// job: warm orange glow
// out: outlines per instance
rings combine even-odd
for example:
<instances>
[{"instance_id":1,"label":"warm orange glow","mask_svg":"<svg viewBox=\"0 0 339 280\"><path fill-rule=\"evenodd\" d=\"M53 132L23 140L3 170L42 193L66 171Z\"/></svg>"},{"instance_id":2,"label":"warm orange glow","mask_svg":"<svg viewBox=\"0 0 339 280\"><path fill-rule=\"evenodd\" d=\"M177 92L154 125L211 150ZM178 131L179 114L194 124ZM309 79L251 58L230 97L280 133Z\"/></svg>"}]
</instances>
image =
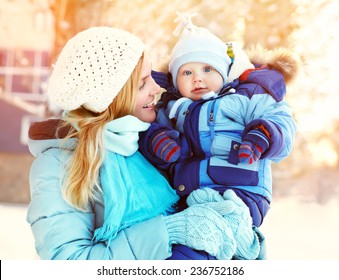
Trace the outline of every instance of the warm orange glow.
<instances>
[{"instance_id":1,"label":"warm orange glow","mask_svg":"<svg viewBox=\"0 0 339 280\"><path fill-rule=\"evenodd\" d=\"M339 58L339 0L278 0L274 1L262 0L205 0L41 0L0 0L0 49L9 50L19 49L51 53L52 63L68 39L80 30L97 25L106 25L121 28L136 34L147 44L155 70L166 70L168 55L177 38L172 33L175 28L176 11L200 14L192 19L196 25L206 27L225 41L237 41L246 49L258 43L269 50L278 47L288 48L303 60L303 65L295 82L288 90L286 98L291 107L298 124L298 131L293 151L287 159L274 165L274 200L285 195L286 201L273 202L264 229L268 242L269 258L286 259L338 259L338 233L339 161L339 74L338 66ZM36 258L31 232L25 220L26 209L7 207L0 204L0 218L6 229L0 233L0 258ZM5 195L19 183L24 191L29 192L28 173L30 165L22 160L8 161L12 155L0 150L0 194ZM0 55L0 105L13 107L17 110L22 110L34 119L45 114L46 95L39 93L40 98L29 105L16 97L3 97L5 93L5 63L6 55ZM23 57L12 63L25 69L28 63ZM47 74L40 85L42 93L47 87ZM9 134L7 122L1 129L5 135ZM28 70L31 76L37 76L36 67ZM21 183L18 173L27 180ZM330 202L324 207L317 202ZM3 119L16 117L5 115ZM1 201L12 202L10 198ZM44 67L50 69L50 63ZM19 192L14 192L17 198Z\"/></svg>"}]
</instances>

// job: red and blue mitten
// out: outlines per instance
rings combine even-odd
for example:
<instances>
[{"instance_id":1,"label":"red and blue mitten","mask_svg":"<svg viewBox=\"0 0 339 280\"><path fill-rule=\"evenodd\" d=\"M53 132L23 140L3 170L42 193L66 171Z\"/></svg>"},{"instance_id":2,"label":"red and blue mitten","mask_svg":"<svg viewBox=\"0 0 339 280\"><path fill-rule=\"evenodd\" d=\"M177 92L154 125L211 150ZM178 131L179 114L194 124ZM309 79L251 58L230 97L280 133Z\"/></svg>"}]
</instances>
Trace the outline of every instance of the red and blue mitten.
<instances>
[{"instance_id":1,"label":"red and blue mitten","mask_svg":"<svg viewBox=\"0 0 339 280\"><path fill-rule=\"evenodd\" d=\"M179 136L179 132L175 130L162 130L152 138L151 145L153 153L158 157L165 161L170 163L175 161L180 157L181 153L181 149L178 143Z\"/></svg>"},{"instance_id":2,"label":"red and blue mitten","mask_svg":"<svg viewBox=\"0 0 339 280\"><path fill-rule=\"evenodd\" d=\"M270 144L269 141L269 135L266 129L259 127L249 131L243 138L243 140L240 146L238 156L239 154L239 161L242 163L251 164L259 160L264 152L268 149Z\"/></svg>"}]
</instances>

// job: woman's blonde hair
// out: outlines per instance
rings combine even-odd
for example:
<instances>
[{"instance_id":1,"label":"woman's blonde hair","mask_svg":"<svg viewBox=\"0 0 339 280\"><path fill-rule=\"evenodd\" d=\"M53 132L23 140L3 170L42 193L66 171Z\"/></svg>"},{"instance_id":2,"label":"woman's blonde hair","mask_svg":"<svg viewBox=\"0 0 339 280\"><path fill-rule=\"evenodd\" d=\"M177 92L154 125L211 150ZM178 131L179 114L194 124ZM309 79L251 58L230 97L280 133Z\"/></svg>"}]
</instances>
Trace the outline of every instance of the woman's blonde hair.
<instances>
[{"instance_id":1,"label":"woman's blonde hair","mask_svg":"<svg viewBox=\"0 0 339 280\"><path fill-rule=\"evenodd\" d=\"M99 170L104 158L103 134L104 130L104 125L110 121L128 115L132 114L135 108L135 95L137 95L143 60L143 55L131 75L119 93L114 99L107 109L101 113L94 113L84 108L81 108L68 112L64 119L66 125L72 124L77 126L77 130L69 133L66 139L73 138L77 138L78 142L71 159L67 166L67 170L65 173L63 183L63 193L65 200L75 207L81 210L87 210L89 201L95 199L96 190L101 190L98 180L99 178Z\"/></svg>"}]
</instances>

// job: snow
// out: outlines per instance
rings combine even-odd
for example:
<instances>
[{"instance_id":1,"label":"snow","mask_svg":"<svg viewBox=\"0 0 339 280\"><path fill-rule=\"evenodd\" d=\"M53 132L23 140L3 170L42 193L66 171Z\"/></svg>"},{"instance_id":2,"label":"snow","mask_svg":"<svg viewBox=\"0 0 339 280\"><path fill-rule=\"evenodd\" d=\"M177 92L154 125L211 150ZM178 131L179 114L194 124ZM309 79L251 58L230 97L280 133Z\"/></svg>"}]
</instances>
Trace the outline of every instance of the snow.
<instances>
[{"instance_id":1,"label":"snow","mask_svg":"<svg viewBox=\"0 0 339 280\"><path fill-rule=\"evenodd\" d=\"M274 201L271 209L261 229L267 239L268 259L313 260L332 260L339 259L339 200L333 199L322 205L315 202L302 202L297 198L291 198Z\"/></svg>"},{"instance_id":2,"label":"snow","mask_svg":"<svg viewBox=\"0 0 339 280\"><path fill-rule=\"evenodd\" d=\"M6 204L2 203L0 206L0 221L1 225L0 238L0 259L19 260L28 260L39 259L35 251L34 245L34 241L29 225L26 220L27 205L17 204Z\"/></svg>"}]
</instances>

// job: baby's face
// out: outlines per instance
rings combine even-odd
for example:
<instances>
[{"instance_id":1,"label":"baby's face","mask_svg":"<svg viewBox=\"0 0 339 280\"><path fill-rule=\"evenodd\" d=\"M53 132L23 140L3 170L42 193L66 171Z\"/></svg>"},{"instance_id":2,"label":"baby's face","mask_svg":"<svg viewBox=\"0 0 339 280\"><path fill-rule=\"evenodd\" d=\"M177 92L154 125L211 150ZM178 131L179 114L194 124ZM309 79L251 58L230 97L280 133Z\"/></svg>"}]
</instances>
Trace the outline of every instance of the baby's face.
<instances>
[{"instance_id":1,"label":"baby's face","mask_svg":"<svg viewBox=\"0 0 339 280\"><path fill-rule=\"evenodd\" d=\"M222 88L223 84L223 79L220 73L210 65L204 63L194 62L183 64L179 69L177 76L177 81L178 89L183 97L186 97L196 101L201 99L203 95L211 91L218 92Z\"/></svg>"}]
</instances>

